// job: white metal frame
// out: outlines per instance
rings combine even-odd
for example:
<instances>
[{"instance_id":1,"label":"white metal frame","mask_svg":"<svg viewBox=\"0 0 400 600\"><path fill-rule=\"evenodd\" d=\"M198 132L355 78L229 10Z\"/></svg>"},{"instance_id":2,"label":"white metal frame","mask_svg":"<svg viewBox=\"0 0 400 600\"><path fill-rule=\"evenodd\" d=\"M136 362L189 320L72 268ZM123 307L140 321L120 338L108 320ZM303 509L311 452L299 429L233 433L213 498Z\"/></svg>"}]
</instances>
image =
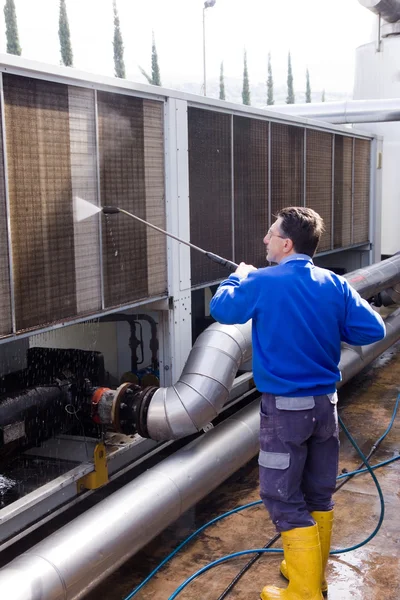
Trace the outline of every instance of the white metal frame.
<instances>
[{"instance_id":1,"label":"white metal frame","mask_svg":"<svg viewBox=\"0 0 400 600\"><path fill-rule=\"evenodd\" d=\"M186 101L170 98L165 106L165 145L166 167L165 173L167 230L178 237L185 240L190 240L188 149L188 134L187 105ZM167 238L168 292L171 302L171 309L169 315L169 333L171 360L170 368L171 384L179 378L192 346L191 323L191 277L190 250L186 245L180 244L171 238Z\"/></svg>"}]
</instances>

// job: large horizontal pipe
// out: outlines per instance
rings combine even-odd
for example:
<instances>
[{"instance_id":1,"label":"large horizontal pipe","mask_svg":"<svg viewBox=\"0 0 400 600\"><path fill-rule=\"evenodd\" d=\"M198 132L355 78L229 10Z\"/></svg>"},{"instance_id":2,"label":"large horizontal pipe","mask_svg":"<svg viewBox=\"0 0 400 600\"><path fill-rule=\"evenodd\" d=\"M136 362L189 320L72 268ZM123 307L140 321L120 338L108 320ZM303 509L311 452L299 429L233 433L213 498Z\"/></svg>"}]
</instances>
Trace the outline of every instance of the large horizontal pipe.
<instances>
[{"instance_id":1,"label":"large horizontal pipe","mask_svg":"<svg viewBox=\"0 0 400 600\"><path fill-rule=\"evenodd\" d=\"M342 380L337 385L338 389L342 385L347 382L388 348L397 342L400 338L400 307L389 317L385 320L386 330L386 335L384 339L380 341L370 345L359 347L353 347L343 343L339 368L341 372Z\"/></svg>"},{"instance_id":2,"label":"large horizontal pipe","mask_svg":"<svg viewBox=\"0 0 400 600\"><path fill-rule=\"evenodd\" d=\"M400 121L400 98L394 99L379 99L357 100L323 103L292 104L286 105L269 106L268 110L276 112L314 119L318 119L336 124L385 122Z\"/></svg>"},{"instance_id":3,"label":"large horizontal pipe","mask_svg":"<svg viewBox=\"0 0 400 600\"><path fill-rule=\"evenodd\" d=\"M347 274L345 277L352 287L357 290L362 297L368 299L382 291L393 288L400 283L400 253L396 253L395 255L385 260Z\"/></svg>"},{"instance_id":4,"label":"large horizontal pipe","mask_svg":"<svg viewBox=\"0 0 400 600\"><path fill-rule=\"evenodd\" d=\"M148 471L22 555L0 570L0 597L9 600L77 600L83 597L189 508L213 490L234 472L252 458L258 452L259 402L255 401L237 414ZM385 339L362 349L344 348L341 356L342 378L338 388L400 338L400 308L386 320L388 334Z\"/></svg>"}]
</instances>

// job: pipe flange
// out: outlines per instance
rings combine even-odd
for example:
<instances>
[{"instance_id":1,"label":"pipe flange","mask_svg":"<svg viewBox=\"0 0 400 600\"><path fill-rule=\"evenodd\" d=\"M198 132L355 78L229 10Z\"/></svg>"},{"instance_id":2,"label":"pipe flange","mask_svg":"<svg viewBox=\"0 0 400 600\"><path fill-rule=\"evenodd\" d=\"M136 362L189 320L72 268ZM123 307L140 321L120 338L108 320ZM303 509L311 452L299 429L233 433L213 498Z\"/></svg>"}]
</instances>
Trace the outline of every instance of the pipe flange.
<instances>
[{"instance_id":1,"label":"pipe flange","mask_svg":"<svg viewBox=\"0 0 400 600\"><path fill-rule=\"evenodd\" d=\"M137 431L141 437L150 438L147 426L147 416L150 404L154 394L159 388L154 386L150 386L145 388L141 394L140 403L138 409L138 416L136 425Z\"/></svg>"},{"instance_id":2,"label":"pipe flange","mask_svg":"<svg viewBox=\"0 0 400 600\"><path fill-rule=\"evenodd\" d=\"M137 390L137 386L135 383L127 382L120 385L117 389L114 396L111 408L111 422L113 427L116 432L121 433L120 409L121 403L128 389Z\"/></svg>"}]
</instances>

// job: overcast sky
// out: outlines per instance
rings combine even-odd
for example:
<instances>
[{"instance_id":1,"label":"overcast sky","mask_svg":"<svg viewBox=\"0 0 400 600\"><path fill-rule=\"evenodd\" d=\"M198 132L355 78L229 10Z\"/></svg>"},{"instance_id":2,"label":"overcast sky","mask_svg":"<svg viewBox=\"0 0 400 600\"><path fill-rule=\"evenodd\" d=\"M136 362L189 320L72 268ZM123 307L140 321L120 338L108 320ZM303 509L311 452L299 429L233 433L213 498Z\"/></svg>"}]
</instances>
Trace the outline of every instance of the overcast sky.
<instances>
[{"instance_id":1,"label":"overcast sky","mask_svg":"<svg viewBox=\"0 0 400 600\"><path fill-rule=\"evenodd\" d=\"M309 67L312 89L352 93L356 47L370 41L377 17L353 0L217 0L215 6L206 10L207 52L207 78L216 78L219 74L220 62L224 61L226 77L242 77L243 65L243 49L247 49L250 84L266 81L267 55L271 51L275 85L283 85L286 81L288 50L292 53L295 90L305 90L305 69ZM163 85L170 87L188 82L198 82L200 94L203 76L202 31L203 0L117 0L125 51L127 78L145 83L138 68L138 64L150 71L151 36L154 29ZM82 70L113 76L113 25L112 0L66 0L74 55L74 66ZM54 64L60 64L58 32L59 0L15 0L22 56L32 59ZM4 17L1 31L0 48L3 53L6 49Z\"/></svg>"}]
</instances>

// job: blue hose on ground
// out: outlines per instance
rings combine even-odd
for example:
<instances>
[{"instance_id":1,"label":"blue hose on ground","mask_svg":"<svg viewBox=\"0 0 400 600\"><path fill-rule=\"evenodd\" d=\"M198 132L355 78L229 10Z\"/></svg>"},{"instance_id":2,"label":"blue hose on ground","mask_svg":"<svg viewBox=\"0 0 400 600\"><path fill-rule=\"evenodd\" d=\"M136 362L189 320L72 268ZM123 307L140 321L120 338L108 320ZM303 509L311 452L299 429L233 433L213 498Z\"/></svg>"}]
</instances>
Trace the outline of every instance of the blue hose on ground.
<instances>
[{"instance_id":1,"label":"blue hose on ground","mask_svg":"<svg viewBox=\"0 0 400 600\"><path fill-rule=\"evenodd\" d=\"M400 456L395 457L377 464L371 467L367 459L363 454L342 421L339 416L339 421L342 428L349 440L360 456L366 468L357 470L337 476L338 480L351 477L355 475L370 472L378 491L381 505L381 511L379 520L377 525L373 532L362 542L351 547L332 551L331 554L339 554L355 550L368 543L378 532L382 524L384 516L384 501L383 494L375 475L372 471L387 465L400 459ZM130 600L151 580L154 575L186 545L198 535L211 525L233 514L262 503L261 499L241 506L227 512L213 519L197 530L187 538L158 565L124 600ZM247 554L262 553L268 552L273 553L282 553L283 549L262 548L256 549L246 550L223 557L207 565L195 573L178 587L172 596L167 600L172 600L192 581L208 570L216 566L233 558ZM399 392L396 402L392 417L389 426L385 432L373 446L369 455L370 456L377 448L390 431L393 425L397 412L400 401L400 394Z\"/></svg>"},{"instance_id":2,"label":"blue hose on ground","mask_svg":"<svg viewBox=\"0 0 400 600\"><path fill-rule=\"evenodd\" d=\"M371 453L375 451L390 431L393 425L397 412L400 401L400 392L397 397L395 405L390 423L386 431L385 432L378 440L373 446L371 450Z\"/></svg>"},{"instance_id":3,"label":"blue hose on ground","mask_svg":"<svg viewBox=\"0 0 400 600\"><path fill-rule=\"evenodd\" d=\"M131 600L150 580L153 576L187 544L204 530L213 524L231 515L261 503L261 499L260 501L255 501L245 505L240 506L213 519L201 527L189 536L162 561L129 595L124 600Z\"/></svg>"},{"instance_id":4,"label":"blue hose on ground","mask_svg":"<svg viewBox=\"0 0 400 600\"><path fill-rule=\"evenodd\" d=\"M369 471L368 470L367 468L362 468L364 469L360 469L339 475L336 480L339 480L351 477L359 474L363 474ZM388 465L400 459L400 455L397 456L372 466L371 467L372 471Z\"/></svg>"}]
</instances>

